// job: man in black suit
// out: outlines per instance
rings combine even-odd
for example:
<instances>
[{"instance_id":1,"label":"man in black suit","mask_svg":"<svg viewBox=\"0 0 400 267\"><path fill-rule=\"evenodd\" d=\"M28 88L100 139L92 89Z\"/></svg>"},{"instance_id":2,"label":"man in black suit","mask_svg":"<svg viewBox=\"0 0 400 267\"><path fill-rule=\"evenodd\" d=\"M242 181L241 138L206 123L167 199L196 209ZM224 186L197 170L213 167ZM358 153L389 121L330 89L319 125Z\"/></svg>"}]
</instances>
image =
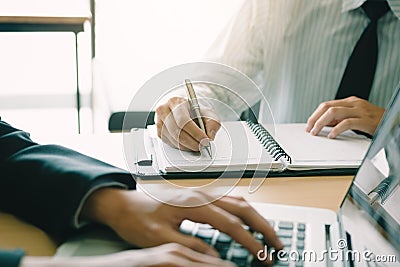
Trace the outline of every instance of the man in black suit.
<instances>
[{"instance_id":1,"label":"man in black suit","mask_svg":"<svg viewBox=\"0 0 400 267\"><path fill-rule=\"evenodd\" d=\"M179 233L178 229L181 222L186 219L208 223L228 234L241 243L254 254L264 247L241 227L244 222L263 234L268 244L278 249L282 247L273 230L263 218L243 198L225 197L212 203L198 207L186 208L171 206L161 203L135 190L135 182L131 175L125 171L61 146L53 145L39 145L31 140L28 133L14 128L0 119L0 210L11 213L43 229L52 236L62 240L86 223L100 223L109 226L122 238L136 246L147 248L169 243L177 243L173 245L165 245L157 248L124 252L106 256L68 259L58 259L23 257L23 251L0 251L0 266L54 266L58 264L65 266L150 266L226 266L230 264L212 256L218 255L214 249L199 239ZM182 197L182 204L193 199L203 202L208 197L202 193L193 192L186 197Z\"/></svg>"}]
</instances>

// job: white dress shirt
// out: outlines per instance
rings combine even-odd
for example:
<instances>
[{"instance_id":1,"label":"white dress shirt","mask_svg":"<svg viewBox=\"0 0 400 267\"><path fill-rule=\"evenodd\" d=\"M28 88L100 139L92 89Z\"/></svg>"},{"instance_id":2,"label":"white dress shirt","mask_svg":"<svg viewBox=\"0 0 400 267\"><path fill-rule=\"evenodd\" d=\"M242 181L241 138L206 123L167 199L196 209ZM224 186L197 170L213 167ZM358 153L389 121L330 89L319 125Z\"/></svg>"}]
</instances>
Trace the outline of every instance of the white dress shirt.
<instances>
[{"instance_id":1,"label":"white dress shirt","mask_svg":"<svg viewBox=\"0 0 400 267\"><path fill-rule=\"evenodd\" d=\"M261 89L269 104L276 122L305 122L321 102L334 99L349 58L355 45L370 21L361 7L365 0L245 0L241 9L218 38L207 54L206 60L225 64L241 71L255 81ZM400 79L400 0L389 0L390 11L378 20L378 36L379 48L376 72L369 100L375 105L386 107ZM237 99L229 97L222 91L202 89L199 94L209 97L215 97L240 112L245 108ZM248 99L258 100L246 95L250 92L244 88L235 88L236 92ZM223 110L218 112L222 119L226 115ZM261 113L266 110L262 104Z\"/></svg>"}]
</instances>

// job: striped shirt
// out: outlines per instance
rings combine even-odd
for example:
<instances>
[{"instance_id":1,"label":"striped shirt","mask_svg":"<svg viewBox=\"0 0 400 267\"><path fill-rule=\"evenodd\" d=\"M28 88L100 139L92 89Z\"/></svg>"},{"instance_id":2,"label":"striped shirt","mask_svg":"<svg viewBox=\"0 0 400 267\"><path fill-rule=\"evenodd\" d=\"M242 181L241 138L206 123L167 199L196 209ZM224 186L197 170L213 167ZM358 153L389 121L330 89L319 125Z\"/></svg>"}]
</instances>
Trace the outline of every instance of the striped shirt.
<instances>
[{"instance_id":1,"label":"striped shirt","mask_svg":"<svg viewBox=\"0 0 400 267\"><path fill-rule=\"evenodd\" d=\"M239 70L256 82L261 89L269 104L276 122L305 122L321 102L334 99L349 58L364 29L368 26L369 20L361 7L365 0L245 0L243 6L216 41L206 56L207 61L219 62ZM379 51L376 72L369 101L377 106L386 107L400 78L400 0L389 0L390 11L378 20L378 33ZM217 97L235 109L242 109L243 105L236 99L227 97L217 90L212 92L203 90L201 94L208 97ZM251 93L245 88L235 88L236 91L246 99L253 99L245 95ZM227 115L220 111L219 116Z\"/></svg>"}]
</instances>

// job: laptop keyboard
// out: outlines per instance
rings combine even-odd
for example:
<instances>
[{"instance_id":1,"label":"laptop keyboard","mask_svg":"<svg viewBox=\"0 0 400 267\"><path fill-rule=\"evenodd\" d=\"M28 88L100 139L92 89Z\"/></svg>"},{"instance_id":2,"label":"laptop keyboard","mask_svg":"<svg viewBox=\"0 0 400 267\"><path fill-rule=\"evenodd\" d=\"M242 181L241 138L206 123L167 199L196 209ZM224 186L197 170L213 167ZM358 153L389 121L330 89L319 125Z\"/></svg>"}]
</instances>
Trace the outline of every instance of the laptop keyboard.
<instances>
[{"instance_id":1,"label":"laptop keyboard","mask_svg":"<svg viewBox=\"0 0 400 267\"><path fill-rule=\"evenodd\" d=\"M234 262L238 267L259 266L247 249L233 240L230 236L215 229L211 226L207 224L201 224L188 221L184 221L180 227L180 231L185 234L191 235L201 239L215 248L219 253L222 259L228 260ZM298 252L300 256L305 248L306 232L306 224L304 223L284 221L271 221L270 219L269 223L273 227L284 246L284 251L288 252L294 250ZM300 260L294 261L287 260L289 261L276 261L273 266L279 267L283 266L288 267L303 267L304 263ZM242 226L247 230L251 232L254 237L262 243L265 243L262 234L251 230L248 226Z\"/></svg>"}]
</instances>

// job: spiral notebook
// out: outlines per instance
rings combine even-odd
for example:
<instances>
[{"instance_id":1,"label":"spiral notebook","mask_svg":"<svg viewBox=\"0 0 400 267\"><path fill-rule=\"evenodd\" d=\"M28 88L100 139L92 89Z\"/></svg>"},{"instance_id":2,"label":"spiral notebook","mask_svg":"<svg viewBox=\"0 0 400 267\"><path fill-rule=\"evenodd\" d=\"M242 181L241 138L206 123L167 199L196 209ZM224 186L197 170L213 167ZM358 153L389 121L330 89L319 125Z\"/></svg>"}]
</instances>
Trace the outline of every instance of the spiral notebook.
<instances>
[{"instance_id":1,"label":"spiral notebook","mask_svg":"<svg viewBox=\"0 0 400 267\"><path fill-rule=\"evenodd\" d=\"M281 172L287 170L297 171L329 169L354 169L358 168L370 144L370 140L364 136L358 135L351 131L344 132L335 139L327 138L330 128L325 128L317 137L305 132L306 124L290 124L266 125L250 122L234 121L232 122L223 122L221 127L212 143L212 158L206 153L182 151L174 148L163 142L157 135L156 127L152 124L145 132L146 136L144 138L148 140L146 147L146 157L151 160L152 170L162 174L175 173L223 172L252 171L266 171ZM136 162L139 167L137 172L145 174L150 168L140 166L148 165L149 160L143 160L143 156Z\"/></svg>"}]
</instances>

